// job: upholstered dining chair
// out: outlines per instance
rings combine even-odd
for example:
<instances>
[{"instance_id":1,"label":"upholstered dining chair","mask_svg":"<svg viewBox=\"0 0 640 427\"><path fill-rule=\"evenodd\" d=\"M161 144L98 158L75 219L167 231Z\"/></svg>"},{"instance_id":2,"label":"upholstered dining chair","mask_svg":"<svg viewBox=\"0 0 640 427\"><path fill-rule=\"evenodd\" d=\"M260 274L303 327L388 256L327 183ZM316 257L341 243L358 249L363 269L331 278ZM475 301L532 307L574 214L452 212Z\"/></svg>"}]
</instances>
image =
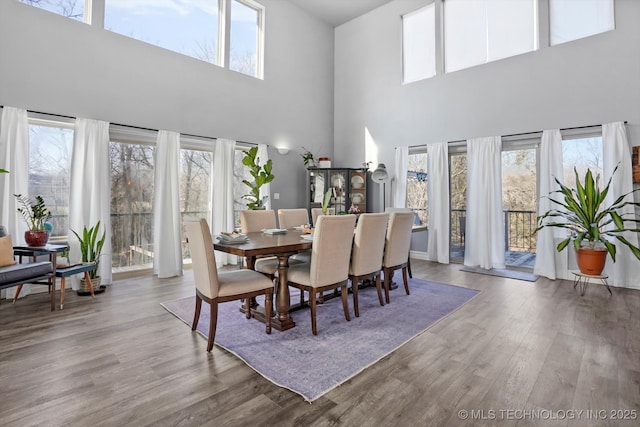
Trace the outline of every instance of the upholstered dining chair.
<instances>
[{"instance_id":1,"label":"upholstered dining chair","mask_svg":"<svg viewBox=\"0 0 640 427\"><path fill-rule=\"evenodd\" d=\"M349 271L349 277L352 287L355 317L359 317L358 288L360 282L366 279L375 280L378 297L381 306L384 305L382 295L380 276L385 243L387 226L389 219L389 215L385 213L366 213L360 215L358 219L355 231Z\"/></svg>"},{"instance_id":2,"label":"upholstered dining chair","mask_svg":"<svg viewBox=\"0 0 640 427\"><path fill-rule=\"evenodd\" d=\"M297 208L295 209L279 209L278 212L279 227L284 229L296 227L304 225L309 224L309 216L308 212L306 208Z\"/></svg>"},{"instance_id":3,"label":"upholstered dining chair","mask_svg":"<svg viewBox=\"0 0 640 427\"><path fill-rule=\"evenodd\" d=\"M407 276L407 265L409 257L409 252L414 215L414 212L393 212L390 216L387 230L384 254L382 266L384 274L385 294L386 303L390 303L389 291L392 272L397 269L402 269L402 273L405 290L407 295L410 295Z\"/></svg>"},{"instance_id":4,"label":"upholstered dining chair","mask_svg":"<svg viewBox=\"0 0 640 427\"><path fill-rule=\"evenodd\" d=\"M412 208L400 208L389 207L385 208L385 213L392 214L392 213L403 212L409 212L414 214L414 226L415 224L416 218L416 214ZM412 273L411 266L410 257L408 257L407 262L407 269L409 277L409 278L413 278Z\"/></svg>"},{"instance_id":5,"label":"upholstered dining chair","mask_svg":"<svg viewBox=\"0 0 640 427\"><path fill-rule=\"evenodd\" d=\"M265 305L266 333L271 334L271 313L273 290L273 282L260 273L248 269L218 273L215 258L211 233L208 225L205 219L185 221L185 227L189 249L191 254L196 288L196 296L195 313L191 331L196 329L199 319L203 300L210 304L210 321L207 348L207 352L211 351L214 342L217 326L218 303L244 299L247 320L251 317L251 309L250 298L261 295L265 295Z\"/></svg>"},{"instance_id":6,"label":"upholstered dining chair","mask_svg":"<svg viewBox=\"0 0 640 427\"><path fill-rule=\"evenodd\" d=\"M348 283L349 261L353 238L353 232L356 219L355 215L323 216L318 219L314 233L311 262L294 265L289 268L287 277L289 285L308 292L311 311L312 333L317 336L316 313L316 296L318 292L334 289L341 288L341 296L345 320L350 321L347 297Z\"/></svg>"},{"instance_id":7,"label":"upholstered dining chair","mask_svg":"<svg viewBox=\"0 0 640 427\"><path fill-rule=\"evenodd\" d=\"M318 217L321 215L322 215L322 208L311 208L312 222L313 225L315 226L317 222Z\"/></svg>"},{"instance_id":8,"label":"upholstered dining chair","mask_svg":"<svg viewBox=\"0 0 640 427\"><path fill-rule=\"evenodd\" d=\"M242 233L258 232L264 229L271 229L276 228L276 215L274 210L244 210L240 212L240 220ZM272 256L269 256L256 259L254 267L255 270L273 279L278 267L278 261L277 257Z\"/></svg>"}]
</instances>

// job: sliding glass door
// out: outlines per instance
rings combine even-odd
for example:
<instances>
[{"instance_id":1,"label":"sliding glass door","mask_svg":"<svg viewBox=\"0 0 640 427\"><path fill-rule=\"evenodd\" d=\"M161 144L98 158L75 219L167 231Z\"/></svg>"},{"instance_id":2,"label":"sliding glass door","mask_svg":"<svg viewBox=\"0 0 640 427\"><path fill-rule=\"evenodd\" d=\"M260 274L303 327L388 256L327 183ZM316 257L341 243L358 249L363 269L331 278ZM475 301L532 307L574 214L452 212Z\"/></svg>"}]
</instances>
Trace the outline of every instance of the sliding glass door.
<instances>
[{"instance_id":1,"label":"sliding glass door","mask_svg":"<svg viewBox=\"0 0 640 427\"><path fill-rule=\"evenodd\" d=\"M462 262L464 258L466 226L466 208L467 186L467 155L463 150L458 152L451 152L449 157L450 189L450 207L451 211L450 224L450 257L453 262ZM461 149L465 147L455 147Z\"/></svg>"}]
</instances>

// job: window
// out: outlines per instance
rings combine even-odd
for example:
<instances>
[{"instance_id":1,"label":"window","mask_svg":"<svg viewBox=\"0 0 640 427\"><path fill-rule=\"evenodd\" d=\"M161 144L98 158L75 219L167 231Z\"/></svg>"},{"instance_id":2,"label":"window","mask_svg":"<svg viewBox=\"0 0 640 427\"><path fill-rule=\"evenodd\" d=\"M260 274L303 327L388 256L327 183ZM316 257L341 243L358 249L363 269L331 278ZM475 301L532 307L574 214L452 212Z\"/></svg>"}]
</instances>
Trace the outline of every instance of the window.
<instances>
[{"instance_id":1,"label":"window","mask_svg":"<svg viewBox=\"0 0 640 427\"><path fill-rule=\"evenodd\" d=\"M260 60L262 48L262 8L255 3L241 0L232 0L231 5L229 61L229 69L254 77L262 77L262 65Z\"/></svg>"},{"instance_id":2,"label":"window","mask_svg":"<svg viewBox=\"0 0 640 427\"><path fill-rule=\"evenodd\" d=\"M218 51L219 5L216 0L201 2L188 1L180 2L140 2L116 0L105 0L105 29L214 64L219 64Z\"/></svg>"},{"instance_id":3,"label":"window","mask_svg":"<svg viewBox=\"0 0 640 427\"><path fill-rule=\"evenodd\" d=\"M151 44L258 78L262 78L263 51L264 7L250 0L221 0L166 2L105 0L105 29Z\"/></svg>"},{"instance_id":4,"label":"window","mask_svg":"<svg viewBox=\"0 0 640 427\"><path fill-rule=\"evenodd\" d=\"M563 135L562 150L563 148L563 156L564 184L570 187L575 187L575 179L574 166L581 178L585 176L587 169L591 169L594 176L600 175L600 188L602 189L605 184L603 174L603 153L602 138L600 135L587 137L583 136L570 138Z\"/></svg>"},{"instance_id":5,"label":"window","mask_svg":"<svg viewBox=\"0 0 640 427\"><path fill-rule=\"evenodd\" d=\"M614 6L614 0L550 0L549 4L550 12L550 44L555 45L601 33L615 29Z\"/></svg>"},{"instance_id":6,"label":"window","mask_svg":"<svg viewBox=\"0 0 640 427\"><path fill-rule=\"evenodd\" d=\"M408 157L407 188L406 207L413 209L418 215L422 224L427 224L427 208L428 204L427 185L427 156L426 152L420 152L416 153L410 153Z\"/></svg>"},{"instance_id":7,"label":"window","mask_svg":"<svg viewBox=\"0 0 640 427\"><path fill-rule=\"evenodd\" d=\"M211 177L213 153L210 151L204 151L201 149L192 149L182 148L180 154L180 174L179 178L180 182L180 210L183 220L185 216L211 218ZM186 244L185 234L183 229L182 247L183 253L183 258L190 258Z\"/></svg>"},{"instance_id":8,"label":"window","mask_svg":"<svg viewBox=\"0 0 640 427\"><path fill-rule=\"evenodd\" d=\"M538 44L537 25L537 0L519 0L515 1L495 0L479 0L471 2L466 0L445 0L444 5L444 27L445 71L450 72L535 50Z\"/></svg>"},{"instance_id":9,"label":"window","mask_svg":"<svg viewBox=\"0 0 640 427\"><path fill-rule=\"evenodd\" d=\"M67 239L69 227L68 217L69 213L70 172L73 138L73 125L29 118L29 197L33 198L37 195L41 195L52 214L52 218L48 221L53 225L52 239L58 238Z\"/></svg>"},{"instance_id":10,"label":"window","mask_svg":"<svg viewBox=\"0 0 640 427\"><path fill-rule=\"evenodd\" d=\"M23 3L31 5L54 13L80 21L87 22L85 18L85 0L19 0Z\"/></svg>"},{"instance_id":11,"label":"window","mask_svg":"<svg viewBox=\"0 0 640 427\"><path fill-rule=\"evenodd\" d=\"M154 164L155 146L142 143L124 142L114 142L113 137L109 149L111 172L111 209L112 243L112 265L114 269L131 269L150 268L153 261L153 215L152 211L154 191Z\"/></svg>"},{"instance_id":12,"label":"window","mask_svg":"<svg viewBox=\"0 0 640 427\"><path fill-rule=\"evenodd\" d=\"M432 77L436 75L435 57L435 6L432 4L428 6L403 16L403 79L404 83L408 83Z\"/></svg>"}]
</instances>

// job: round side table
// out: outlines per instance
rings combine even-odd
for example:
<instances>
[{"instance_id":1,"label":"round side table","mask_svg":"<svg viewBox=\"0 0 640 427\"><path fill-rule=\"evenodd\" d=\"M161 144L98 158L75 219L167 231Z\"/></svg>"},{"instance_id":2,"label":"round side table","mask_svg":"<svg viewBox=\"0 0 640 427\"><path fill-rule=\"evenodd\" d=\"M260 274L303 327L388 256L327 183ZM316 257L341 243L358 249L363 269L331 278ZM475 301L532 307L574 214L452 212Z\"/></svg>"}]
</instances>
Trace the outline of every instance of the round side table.
<instances>
[{"instance_id":1,"label":"round side table","mask_svg":"<svg viewBox=\"0 0 640 427\"><path fill-rule=\"evenodd\" d=\"M579 271L572 271L572 273L575 277L574 278L574 290L577 286L581 286L580 287L581 296L584 296L587 286L589 283L590 279L599 279L609 292L612 296L612 292L609 286L607 280L609 276L605 274L597 275L593 275L585 274Z\"/></svg>"}]
</instances>

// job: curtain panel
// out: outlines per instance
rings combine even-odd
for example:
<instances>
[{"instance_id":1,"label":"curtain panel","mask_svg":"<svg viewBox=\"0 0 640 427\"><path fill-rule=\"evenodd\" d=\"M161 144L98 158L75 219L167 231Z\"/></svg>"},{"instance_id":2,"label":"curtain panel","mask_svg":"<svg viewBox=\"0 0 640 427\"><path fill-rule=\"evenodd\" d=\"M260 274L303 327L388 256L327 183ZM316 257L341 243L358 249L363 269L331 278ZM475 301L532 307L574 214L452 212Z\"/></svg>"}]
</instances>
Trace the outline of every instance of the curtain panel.
<instances>
[{"instance_id":1,"label":"curtain panel","mask_svg":"<svg viewBox=\"0 0 640 427\"><path fill-rule=\"evenodd\" d=\"M464 265L488 269L505 267L505 251L502 198L501 149L502 145L500 137L485 137L467 140L467 198L466 235Z\"/></svg>"},{"instance_id":2,"label":"curtain panel","mask_svg":"<svg viewBox=\"0 0 640 427\"><path fill-rule=\"evenodd\" d=\"M24 234L28 227L17 212L18 205L14 194L29 195L29 136L28 115L27 110L6 106L2 109L0 125L0 167L11 172L7 174L0 174L0 198L2 202L0 206L0 224L5 226L8 234L12 237L13 245L25 245ZM16 288L10 288L1 291L3 296L9 299L14 297ZM20 297L24 297L30 293L30 285L23 285Z\"/></svg>"},{"instance_id":3,"label":"curtain panel","mask_svg":"<svg viewBox=\"0 0 640 427\"><path fill-rule=\"evenodd\" d=\"M234 230L234 194L233 190L234 182L234 168L235 148L236 142L232 140L222 139L217 139L215 144L211 183L212 193L212 213L213 217L211 230L214 238L222 232L228 232ZM219 266L235 263L237 258L233 255L222 252L216 251L216 260Z\"/></svg>"},{"instance_id":4,"label":"curtain panel","mask_svg":"<svg viewBox=\"0 0 640 427\"><path fill-rule=\"evenodd\" d=\"M408 159L409 147L397 147L395 150L395 156L394 165L395 175L394 179L396 185L392 192L393 192L392 207L398 208L402 208L406 207L407 180L408 168Z\"/></svg>"},{"instance_id":5,"label":"curtain panel","mask_svg":"<svg viewBox=\"0 0 640 427\"><path fill-rule=\"evenodd\" d=\"M112 260L110 206L110 194L111 188L109 154L109 123L91 119L77 118L75 124L72 154L70 181L69 220L70 230L74 230L80 234L85 226L89 228L95 226L100 220L100 235L105 231L106 237L101 255L98 274L101 278L101 284L110 284L112 280ZM81 262L79 243L74 234L70 231L68 236L71 262ZM74 277L72 288L77 290L79 285L78 279Z\"/></svg>"},{"instance_id":6,"label":"curtain panel","mask_svg":"<svg viewBox=\"0 0 640 427\"><path fill-rule=\"evenodd\" d=\"M450 250L449 243L450 216L449 171L448 146L446 142L441 143L427 144L427 162L428 180L427 184L428 202L428 243L427 256L429 260L447 264L449 263Z\"/></svg>"},{"instance_id":7,"label":"curtain panel","mask_svg":"<svg viewBox=\"0 0 640 427\"><path fill-rule=\"evenodd\" d=\"M563 162L562 137L559 129L543 131L540 148L538 188L540 197L538 201L537 214L541 215L553 208L559 208L554 204L547 198L550 193L559 189L559 185L555 182L555 178L563 180ZM557 253L556 247L566 233L566 229L546 227L537 232L536 256L534 273L554 280L558 277L564 277L567 269L567 253ZM566 251L572 250L569 247ZM547 218L546 222L551 221Z\"/></svg>"},{"instance_id":8,"label":"curtain panel","mask_svg":"<svg viewBox=\"0 0 640 427\"><path fill-rule=\"evenodd\" d=\"M180 133L160 130L157 135L154 183L154 250L153 269L159 278L164 278L182 275L183 262L181 241L182 241L179 192L180 142Z\"/></svg>"},{"instance_id":9,"label":"curtain panel","mask_svg":"<svg viewBox=\"0 0 640 427\"><path fill-rule=\"evenodd\" d=\"M603 180L606 185L610 177L612 178L610 190L605 199L604 205L609 206L619 197L627 194L625 201L634 202L633 195L629 194L633 189L631 154L631 148L627 137L626 128L622 121L602 125L603 137ZM608 281L610 285L640 289L640 263L627 247L615 240L616 252L616 263L609 257L604 272L609 275ZM623 217L629 218L635 216L635 207L630 205L624 207L620 213ZM628 232L622 235L634 245L638 247L638 233ZM616 174L612 176L614 169L618 167ZM629 227L635 224L625 223Z\"/></svg>"}]
</instances>

